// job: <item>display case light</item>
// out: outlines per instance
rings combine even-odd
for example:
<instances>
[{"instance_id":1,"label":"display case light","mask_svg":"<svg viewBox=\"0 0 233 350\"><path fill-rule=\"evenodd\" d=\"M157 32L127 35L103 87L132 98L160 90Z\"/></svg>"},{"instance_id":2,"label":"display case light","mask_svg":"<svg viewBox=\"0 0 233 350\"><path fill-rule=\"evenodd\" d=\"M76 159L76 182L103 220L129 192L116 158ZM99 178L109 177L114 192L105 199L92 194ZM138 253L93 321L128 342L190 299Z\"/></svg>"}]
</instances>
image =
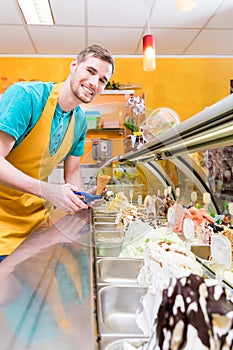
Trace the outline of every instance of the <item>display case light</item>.
<instances>
[{"instance_id":1,"label":"display case light","mask_svg":"<svg viewBox=\"0 0 233 350\"><path fill-rule=\"evenodd\" d=\"M192 148L201 149L201 147L207 147L208 144L209 148L211 143L215 142L215 145L217 145L219 141L223 147L225 141L227 146L229 143L228 139L230 138L233 133L233 126L227 125L227 126L221 129L214 130L213 132L205 133L201 135L197 135L189 138L184 136L184 139L181 138L180 141L177 141L167 147L167 146L161 148L159 152L164 152L168 150L173 153L176 153L177 151L181 152L181 149L186 150L192 150Z\"/></svg>"},{"instance_id":2,"label":"display case light","mask_svg":"<svg viewBox=\"0 0 233 350\"><path fill-rule=\"evenodd\" d=\"M50 25L54 25L54 22L49 2L48 0L17 0L19 6L22 13L27 24L31 24Z\"/></svg>"}]
</instances>

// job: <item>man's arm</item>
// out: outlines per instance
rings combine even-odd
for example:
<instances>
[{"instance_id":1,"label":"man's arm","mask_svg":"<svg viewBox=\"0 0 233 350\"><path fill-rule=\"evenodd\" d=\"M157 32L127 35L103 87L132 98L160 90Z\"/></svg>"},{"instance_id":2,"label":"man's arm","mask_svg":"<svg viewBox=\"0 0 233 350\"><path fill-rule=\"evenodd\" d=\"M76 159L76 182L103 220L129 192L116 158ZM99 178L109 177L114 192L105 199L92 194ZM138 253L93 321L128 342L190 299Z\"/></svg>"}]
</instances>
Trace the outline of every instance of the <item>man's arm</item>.
<instances>
[{"instance_id":1,"label":"man's arm","mask_svg":"<svg viewBox=\"0 0 233 350\"><path fill-rule=\"evenodd\" d=\"M31 177L27 175L15 167L5 159L5 158L11 150L15 143L15 139L10 135L0 130L0 183L20 191L33 194L41 198L43 198L51 202L55 206L59 209L63 211L77 211L84 208L88 208L86 204L77 197L73 192L73 190L77 190L76 186L72 184L66 184L62 185L58 184L50 184Z\"/></svg>"},{"instance_id":2,"label":"man's arm","mask_svg":"<svg viewBox=\"0 0 233 350\"><path fill-rule=\"evenodd\" d=\"M96 194L96 186L93 187L87 190L86 191L81 171L80 157L78 157L70 155L64 162L64 179L66 183L69 183L78 187L80 191L84 191L94 195ZM92 202L89 206L99 205L103 201L101 200L96 200Z\"/></svg>"},{"instance_id":3,"label":"man's arm","mask_svg":"<svg viewBox=\"0 0 233 350\"><path fill-rule=\"evenodd\" d=\"M85 187L81 171L80 157L79 157L71 155L64 161L64 177L65 183L68 183L78 187L80 191L85 191Z\"/></svg>"}]
</instances>

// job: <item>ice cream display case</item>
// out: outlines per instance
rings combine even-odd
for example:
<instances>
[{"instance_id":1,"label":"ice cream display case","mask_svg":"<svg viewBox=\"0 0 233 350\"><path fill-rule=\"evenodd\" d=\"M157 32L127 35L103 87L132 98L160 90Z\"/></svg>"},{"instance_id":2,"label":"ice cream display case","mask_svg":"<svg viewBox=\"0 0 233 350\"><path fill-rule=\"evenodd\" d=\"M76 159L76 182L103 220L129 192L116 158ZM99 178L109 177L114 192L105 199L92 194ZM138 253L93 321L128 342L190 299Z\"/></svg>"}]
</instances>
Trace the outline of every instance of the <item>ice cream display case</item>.
<instances>
[{"instance_id":1,"label":"ice cream display case","mask_svg":"<svg viewBox=\"0 0 233 350\"><path fill-rule=\"evenodd\" d=\"M113 173L122 175L127 167L136 169L137 175L131 189L131 195L118 185L118 190L113 201L92 211L97 300L97 314L99 338L99 349L104 350L113 350L138 349L142 350L183 349L233 349L233 278L232 253L233 234L232 223L232 210L233 194L232 190L233 96L229 96L173 128L160 134L152 140L123 155L114 160Z\"/></svg>"},{"instance_id":2,"label":"ice cream display case","mask_svg":"<svg viewBox=\"0 0 233 350\"><path fill-rule=\"evenodd\" d=\"M56 210L50 227L42 227L34 232L8 257L1 264L0 274L2 283L0 290L0 328L2 335L1 350L29 350L46 349L71 350L75 349L96 350L184 350L231 350L233 345L233 290L232 247L232 179L229 174L232 163L233 127L232 123L233 105L233 94L186 121L160 134L150 141L140 145L132 151L117 157L98 169L98 176L111 177L105 195L106 199L89 209L73 214L62 213Z\"/></svg>"},{"instance_id":3,"label":"ice cream display case","mask_svg":"<svg viewBox=\"0 0 233 350\"><path fill-rule=\"evenodd\" d=\"M142 163L157 173L157 177L162 178L166 185L171 185L174 191L176 186L182 190L181 196L187 201L186 195L190 197L190 193L185 194L187 177L192 183L193 187L198 185L202 193L205 191L210 193L213 204L217 210L220 200L232 201L232 165L233 167L232 152L233 138L232 133L233 125L232 121L233 107L233 99L231 95L205 109L191 118L180 124L159 135L144 145L140 144L137 149L119 157L120 162L133 161Z\"/></svg>"}]
</instances>

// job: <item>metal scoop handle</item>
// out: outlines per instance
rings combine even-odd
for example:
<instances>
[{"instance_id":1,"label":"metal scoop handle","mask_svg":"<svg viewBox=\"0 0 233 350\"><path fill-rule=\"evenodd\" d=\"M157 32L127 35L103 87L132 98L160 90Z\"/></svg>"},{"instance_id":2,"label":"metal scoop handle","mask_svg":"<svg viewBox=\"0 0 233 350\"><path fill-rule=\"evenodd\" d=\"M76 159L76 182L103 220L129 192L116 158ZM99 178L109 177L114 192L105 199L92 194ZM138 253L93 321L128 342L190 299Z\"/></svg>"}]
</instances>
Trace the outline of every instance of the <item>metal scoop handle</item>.
<instances>
[{"instance_id":1,"label":"metal scoop handle","mask_svg":"<svg viewBox=\"0 0 233 350\"><path fill-rule=\"evenodd\" d=\"M100 195L93 195L85 192L79 191L74 191L73 190L74 194L80 195L84 197L85 197L84 202L86 204L87 204L94 200L100 199L103 197Z\"/></svg>"}]
</instances>

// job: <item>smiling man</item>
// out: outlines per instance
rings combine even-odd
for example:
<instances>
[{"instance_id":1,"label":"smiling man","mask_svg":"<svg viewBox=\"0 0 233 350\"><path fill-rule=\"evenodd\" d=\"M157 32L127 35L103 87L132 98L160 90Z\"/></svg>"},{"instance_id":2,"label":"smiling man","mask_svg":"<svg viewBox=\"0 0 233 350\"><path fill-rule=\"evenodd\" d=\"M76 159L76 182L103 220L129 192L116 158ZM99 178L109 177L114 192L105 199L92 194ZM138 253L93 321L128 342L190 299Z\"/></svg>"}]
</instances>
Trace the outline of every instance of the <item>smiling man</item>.
<instances>
[{"instance_id":1,"label":"smiling man","mask_svg":"<svg viewBox=\"0 0 233 350\"><path fill-rule=\"evenodd\" d=\"M88 104L101 93L110 79L114 71L114 61L112 55L105 49L98 45L91 45L80 52L70 65L70 73L66 80L62 83L55 84L51 82L20 82L9 87L4 93L0 102L0 260L11 253L38 225L47 223L50 214L54 207L66 212L77 212L82 209L86 209L87 205L75 195L73 191L85 190L80 167L80 157L84 152L84 143L87 127L86 117L80 107L82 103ZM64 184L50 184L46 180L56 166L64 160Z\"/></svg>"}]
</instances>

